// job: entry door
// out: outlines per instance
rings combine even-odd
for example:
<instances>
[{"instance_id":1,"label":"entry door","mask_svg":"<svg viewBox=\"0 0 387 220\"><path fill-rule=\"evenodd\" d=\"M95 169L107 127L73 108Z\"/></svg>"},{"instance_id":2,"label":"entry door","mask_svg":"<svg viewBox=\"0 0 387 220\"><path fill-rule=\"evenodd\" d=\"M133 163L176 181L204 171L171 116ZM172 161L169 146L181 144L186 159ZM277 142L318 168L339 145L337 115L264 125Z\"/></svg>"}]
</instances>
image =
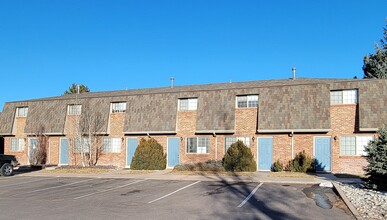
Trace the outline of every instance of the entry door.
<instances>
[{"instance_id":1,"label":"entry door","mask_svg":"<svg viewBox=\"0 0 387 220\"><path fill-rule=\"evenodd\" d=\"M29 138L28 141L28 151L29 163L35 165L37 164L37 160L38 144L38 139L34 138Z\"/></svg>"},{"instance_id":2,"label":"entry door","mask_svg":"<svg viewBox=\"0 0 387 220\"><path fill-rule=\"evenodd\" d=\"M133 157L138 144L138 139L136 138L127 138L127 162L126 166L129 167L130 167L132 160Z\"/></svg>"},{"instance_id":3,"label":"entry door","mask_svg":"<svg viewBox=\"0 0 387 220\"><path fill-rule=\"evenodd\" d=\"M68 165L69 159L69 140L66 138L61 138L60 141L60 160L59 164L62 165Z\"/></svg>"},{"instance_id":4,"label":"entry door","mask_svg":"<svg viewBox=\"0 0 387 220\"><path fill-rule=\"evenodd\" d=\"M179 164L179 155L180 143L180 139L178 138L168 138L168 151L167 155L168 159L168 167L174 167L174 166Z\"/></svg>"},{"instance_id":5,"label":"entry door","mask_svg":"<svg viewBox=\"0 0 387 220\"><path fill-rule=\"evenodd\" d=\"M270 137L264 138L258 138L258 169L261 171L269 171L271 170L272 162L272 151L273 139Z\"/></svg>"},{"instance_id":6,"label":"entry door","mask_svg":"<svg viewBox=\"0 0 387 220\"><path fill-rule=\"evenodd\" d=\"M324 172L331 171L331 138L329 137L315 137L315 145L314 149L315 159L315 164L316 171Z\"/></svg>"}]
</instances>

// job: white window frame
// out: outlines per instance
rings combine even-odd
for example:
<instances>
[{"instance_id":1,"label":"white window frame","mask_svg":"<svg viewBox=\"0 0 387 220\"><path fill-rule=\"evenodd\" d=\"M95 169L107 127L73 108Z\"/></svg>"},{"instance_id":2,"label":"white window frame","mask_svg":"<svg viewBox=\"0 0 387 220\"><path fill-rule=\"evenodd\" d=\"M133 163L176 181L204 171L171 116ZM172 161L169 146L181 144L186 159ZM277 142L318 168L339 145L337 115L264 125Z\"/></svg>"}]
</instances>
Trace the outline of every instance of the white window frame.
<instances>
[{"instance_id":1,"label":"white window frame","mask_svg":"<svg viewBox=\"0 0 387 220\"><path fill-rule=\"evenodd\" d=\"M350 104L357 104L358 102L358 90L356 89L353 89L349 90L342 90L330 91L330 101L331 105Z\"/></svg>"},{"instance_id":2,"label":"white window frame","mask_svg":"<svg viewBox=\"0 0 387 220\"><path fill-rule=\"evenodd\" d=\"M186 153L189 154L209 154L210 146L210 138L208 137L202 136L200 137L190 137L186 139ZM189 145L190 143L191 140L194 148L193 150L191 150Z\"/></svg>"},{"instance_id":3,"label":"white window frame","mask_svg":"<svg viewBox=\"0 0 387 220\"><path fill-rule=\"evenodd\" d=\"M25 142L24 138L11 138L10 141L10 151L13 152L18 152L23 151L25 146Z\"/></svg>"},{"instance_id":4,"label":"white window frame","mask_svg":"<svg viewBox=\"0 0 387 220\"><path fill-rule=\"evenodd\" d=\"M197 106L198 102L197 98L180 98L178 101L178 110L183 111L193 111L197 110Z\"/></svg>"},{"instance_id":5,"label":"white window frame","mask_svg":"<svg viewBox=\"0 0 387 220\"><path fill-rule=\"evenodd\" d=\"M28 113L28 107L17 107L16 112L16 116L19 117L27 117Z\"/></svg>"},{"instance_id":6,"label":"white window frame","mask_svg":"<svg viewBox=\"0 0 387 220\"><path fill-rule=\"evenodd\" d=\"M367 154L364 150L365 146L369 143L369 141L373 140L373 136L342 136L340 137L339 148L339 155L342 156L367 156ZM350 141L352 145L347 145ZM354 139L352 140L346 140L348 139ZM349 150L344 148L350 148Z\"/></svg>"},{"instance_id":7,"label":"white window frame","mask_svg":"<svg viewBox=\"0 0 387 220\"><path fill-rule=\"evenodd\" d=\"M84 137L80 138L74 138L74 147L73 149L74 153L89 153L90 151L91 146L89 146L90 142L90 139L87 137ZM80 143L81 146L77 145Z\"/></svg>"},{"instance_id":8,"label":"white window frame","mask_svg":"<svg viewBox=\"0 0 387 220\"><path fill-rule=\"evenodd\" d=\"M81 115L82 107L82 105L76 104L70 104L69 103L68 108L67 114L70 115Z\"/></svg>"},{"instance_id":9,"label":"white window frame","mask_svg":"<svg viewBox=\"0 0 387 220\"><path fill-rule=\"evenodd\" d=\"M244 136L226 136L225 139L225 151L226 153L229 148L230 148L232 144L236 143L238 141L242 141L246 146L250 148L250 137ZM235 139L231 141L226 140L229 139Z\"/></svg>"},{"instance_id":10,"label":"white window frame","mask_svg":"<svg viewBox=\"0 0 387 220\"><path fill-rule=\"evenodd\" d=\"M121 152L122 140L121 138L117 137L104 137L103 142L103 152L106 153L119 153Z\"/></svg>"},{"instance_id":11,"label":"white window frame","mask_svg":"<svg viewBox=\"0 0 387 220\"><path fill-rule=\"evenodd\" d=\"M259 105L259 95L237 95L236 98L236 108L257 108ZM243 103L246 102L246 104L245 105L239 104L243 102Z\"/></svg>"},{"instance_id":12,"label":"white window frame","mask_svg":"<svg viewBox=\"0 0 387 220\"><path fill-rule=\"evenodd\" d=\"M127 102L112 102L111 105L111 113L122 113L126 112Z\"/></svg>"}]
</instances>

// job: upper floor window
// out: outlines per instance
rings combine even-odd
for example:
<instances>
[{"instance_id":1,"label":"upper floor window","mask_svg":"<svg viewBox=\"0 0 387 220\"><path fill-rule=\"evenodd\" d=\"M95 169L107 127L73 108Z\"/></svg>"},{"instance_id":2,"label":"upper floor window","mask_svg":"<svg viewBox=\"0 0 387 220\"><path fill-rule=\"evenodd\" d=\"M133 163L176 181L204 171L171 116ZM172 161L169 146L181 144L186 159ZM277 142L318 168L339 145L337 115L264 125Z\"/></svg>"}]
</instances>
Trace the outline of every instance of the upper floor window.
<instances>
[{"instance_id":1,"label":"upper floor window","mask_svg":"<svg viewBox=\"0 0 387 220\"><path fill-rule=\"evenodd\" d=\"M120 153L121 151L121 138L113 138L105 137L103 140L103 152Z\"/></svg>"},{"instance_id":2,"label":"upper floor window","mask_svg":"<svg viewBox=\"0 0 387 220\"><path fill-rule=\"evenodd\" d=\"M225 147L226 153L229 148L230 148L232 144L236 143L237 141L241 141L248 147L250 147L250 138L248 137L226 137L225 140Z\"/></svg>"},{"instance_id":3,"label":"upper floor window","mask_svg":"<svg viewBox=\"0 0 387 220\"><path fill-rule=\"evenodd\" d=\"M25 143L24 138L11 138L10 152L11 151L23 151Z\"/></svg>"},{"instance_id":4,"label":"upper floor window","mask_svg":"<svg viewBox=\"0 0 387 220\"><path fill-rule=\"evenodd\" d=\"M340 155L351 156L359 156L366 155L366 152L364 151L364 147L368 145L369 141L370 141L374 138L371 136L344 136L340 137Z\"/></svg>"},{"instance_id":5,"label":"upper floor window","mask_svg":"<svg viewBox=\"0 0 387 220\"><path fill-rule=\"evenodd\" d=\"M179 110L197 110L197 98L182 98L184 99L179 99Z\"/></svg>"},{"instance_id":6,"label":"upper floor window","mask_svg":"<svg viewBox=\"0 0 387 220\"><path fill-rule=\"evenodd\" d=\"M258 107L258 95L240 95L242 96L237 96L237 108L254 108Z\"/></svg>"},{"instance_id":7,"label":"upper floor window","mask_svg":"<svg viewBox=\"0 0 387 220\"><path fill-rule=\"evenodd\" d=\"M209 153L209 138L207 137L195 137L191 138L187 138L187 153L191 153L204 154Z\"/></svg>"},{"instance_id":8,"label":"upper floor window","mask_svg":"<svg viewBox=\"0 0 387 220\"><path fill-rule=\"evenodd\" d=\"M18 118L19 117L27 117L28 111L28 107L18 107L17 110L16 114Z\"/></svg>"},{"instance_id":9,"label":"upper floor window","mask_svg":"<svg viewBox=\"0 0 387 220\"><path fill-rule=\"evenodd\" d=\"M81 105L77 105L73 104L74 105L68 105L68 115L80 115L81 113L81 107L82 107Z\"/></svg>"},{"instance_id":10,"label":"upper floor window","mask_svg":"<svg viewBox=\"0 0 387 220\"><path fill-rule=\"evenodd\" d=\"M114 102L116 103L111 103L111 113L124 112L126 111L126 104L128 103L124 102Z\"/></svg>"},{"instance_id":11,"label":"upper floor window","mask_svg":"<svg viewBox=\"0 0 387 220\"><path fill-rule=\"evenodd\" d=\"M331 91L330 94L331 105L338 104L357 104L357 90L342 90L340 91Z\"/></svg>"}]
</instances>

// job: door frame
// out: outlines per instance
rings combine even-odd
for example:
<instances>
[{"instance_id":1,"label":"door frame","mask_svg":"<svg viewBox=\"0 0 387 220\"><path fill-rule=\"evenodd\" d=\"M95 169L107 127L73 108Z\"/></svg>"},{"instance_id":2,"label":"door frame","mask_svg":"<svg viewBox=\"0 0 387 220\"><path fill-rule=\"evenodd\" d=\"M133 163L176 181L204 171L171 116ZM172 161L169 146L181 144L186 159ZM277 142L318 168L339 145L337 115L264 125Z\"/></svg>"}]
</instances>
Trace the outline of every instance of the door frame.
<instances>
[{"instance_id":1,"label":"door frame","mask_svg":"<svg viewBox=\"0 0 387 220\"><path fill-rule=\"evenodd\" d=\"M65 165L69 165L69 157L70 143L69 138L63 137L62 136L59 140L59 158L58 165L60 166ZM61 153L62 155L61 149L62 139L67 139L68 143L68 156L67 154L68 158L67 156L68 163L66 164L62 164L61 161Z\"/></svg>"},{"instance_id":2,"label":"door frame","mask_svg":"<svg viewBox=\"0 0 387 220\"><path fill-rule=\"evenodd\" d=\"M167 154L166 159L167 159L166 163L167 161L167 166L165 167L169 168L173 168L174 167L170 167L168 162L170 161L168 161L169 149L169 139L171 138L178 139L179 146L178 151L178 164L180 164L180 138L178 137L168 137L167 140Z\"/></svg>"},{"instance_id":3,"label":"door frame","mask_svg":"<svg viewBox=\"0 0 387 220\"><path fill-rule=\"evenodd\" d=\"M322 173L326 172L331 173L332 171L332 166L333 162L332 155L332 136L314 136L313 139L313 158L315 161L316 157L316 138L330 138L330 170L318 171L316 170L316 166L315 164L315 168L314 166L316 172L320 172Z\"/></svg>"},{"instance_id":4,"label":"door frame","mask_svg":"<svg viewBox=\"0 0 387 220\"><path fill-rule=\"evenodd\" d=\"M271 162L273 162L273 150L274 140L273 136L260 136L262 137L257 137L257 163L256 161L257 165L257 171L271 171L271 169L267 170L260 170L259 167L259 139L267 138L271 138L272 140L272 147L271 145L272 155Z\"/></svg>"}]
</instances>

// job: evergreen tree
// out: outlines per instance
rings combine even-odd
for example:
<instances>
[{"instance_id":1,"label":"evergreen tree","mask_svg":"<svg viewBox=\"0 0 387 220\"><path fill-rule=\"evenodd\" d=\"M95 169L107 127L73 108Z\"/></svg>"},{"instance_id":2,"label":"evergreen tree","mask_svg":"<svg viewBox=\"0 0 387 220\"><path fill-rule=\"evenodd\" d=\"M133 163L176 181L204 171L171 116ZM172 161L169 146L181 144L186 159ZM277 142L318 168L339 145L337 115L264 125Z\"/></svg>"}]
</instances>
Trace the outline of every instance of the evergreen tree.
<instances>
[{"instance_id":1,"label":"evergreen tree","mask_svg":"<svg viewBox=\"0 0 387 220\"><path fill-rule=\"evenodd\" d=\"M367 160L369 164L365 169L365 170L369 176L369 184L376 185L378 189L387 189L387 124L378 130L378 138L374 140L370 141L370 143L365 147L365 151L366 151L368 155Z\"/></svg>"},{"instance_id":2,"label":"evergreen tree","mask_svg":"<svg viewBox=\"0 0 387 220\"><path fill-rule=\"evenodd\" d=\"M364 63L363 68L364 74L364 78L371 78L386 79L387 77L387 23L384 29L384 39L381 39L381 45L376 44L375 46L376 50L376 54L371 54L364 57Z\"/></svg>"},{"instance_id":3,"label":"evergreen tree","mask_svg":"<svg viewBox=\"0 0 387 220\"><path fill-rule=\"evenodd\" d=\"M163 151L163 147L153 138L146 139L142 138L134 154L131 164L131 169L138 170L162 170L166 168L166 155Z\"/></svg>"},{"instance_id":4,"label":"evergreen tree","mask_svg":"<svg viewBox=\"0 0 387 220\"><path fill-rule=\"evenodd\" d=\"M69 89L64 92L64 95L70 94L74 94L77 93L77 87L78 85L74 83L69 87ZM81 93L90 92L89 88L86 86L82 84L80 84L79 87L79 93Z\"/></svg>"},{"instance_id":5,"label":"evergreen tree","mask_svg":"<svg viewBox=\"0 0 387 220\"><path fill-rule=\"evenodd\" d=\"M232 144L230 148L227 151L223 159L223 164L224 168L228 171L245 172L255 172L257 168L256 163L252 154L250 148L246 147L242 141L237 141L236 143Z\"/></svg>"}]
</instances>

